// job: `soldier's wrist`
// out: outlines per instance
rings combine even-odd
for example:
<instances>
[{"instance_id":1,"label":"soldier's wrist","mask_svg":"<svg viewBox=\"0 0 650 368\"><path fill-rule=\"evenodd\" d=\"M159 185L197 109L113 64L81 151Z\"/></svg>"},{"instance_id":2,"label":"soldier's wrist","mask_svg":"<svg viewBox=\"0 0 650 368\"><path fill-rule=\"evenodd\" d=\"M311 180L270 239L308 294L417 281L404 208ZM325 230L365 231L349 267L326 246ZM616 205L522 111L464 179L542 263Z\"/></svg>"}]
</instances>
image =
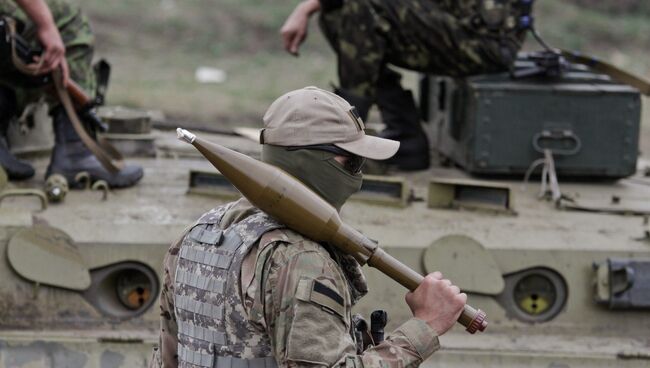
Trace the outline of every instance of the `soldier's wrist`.
<instances>
[{"instance_id":1,"label":"soldier's wrist","mask_svg":"<svg viewBox=\"0 0 650 368\"><path fill-rule=\"evenodd\" d=\"M409 341L422 359L425 360L440 348L437 332L424 320L415 317L410 319L399 327L398 327L397 331L401 332Z\"/></svg>"},{"instance_id":2,"label":"soldier's wrist","mask_svg":"<svg viewBox=\"0 0 650 368\"><path fill-rule=\"evenodd\" d=\"M321 7L321 3L320 0L304 0L300 5L307 16L310 16L316 12L320 11Z\"/></svg>"}]
</instances>

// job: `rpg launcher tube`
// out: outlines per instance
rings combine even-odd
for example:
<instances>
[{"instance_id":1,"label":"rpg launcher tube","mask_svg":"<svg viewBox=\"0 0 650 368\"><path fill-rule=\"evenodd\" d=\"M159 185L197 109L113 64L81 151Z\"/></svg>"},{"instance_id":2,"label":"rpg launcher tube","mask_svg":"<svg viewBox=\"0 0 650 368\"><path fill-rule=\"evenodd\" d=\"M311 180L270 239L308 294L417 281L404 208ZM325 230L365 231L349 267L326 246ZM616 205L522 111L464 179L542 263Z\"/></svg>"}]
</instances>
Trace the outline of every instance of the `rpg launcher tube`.
<instances>
[{"instance_id":1,"label":"rpg launcher tube","mask_svg":"<svg viewBox=\"0 0 650 368\"><path fill-rule=\"evenodd\" d=\"M275 167L224 147L204 140L186 130L177 128L178 138L191 144L200 152L255 206L278 220L289 228L317 242L325 242L335 246L345 253L353 256L362 265L366 264L377 269L413 292L422 281L424 277L388 254L375 243L347 224L343 223L336 209L292 176ZM484 331L487 326L486 313L467 305L458 320L472 334L477 331Z\"/></svg>"}]
</instances>

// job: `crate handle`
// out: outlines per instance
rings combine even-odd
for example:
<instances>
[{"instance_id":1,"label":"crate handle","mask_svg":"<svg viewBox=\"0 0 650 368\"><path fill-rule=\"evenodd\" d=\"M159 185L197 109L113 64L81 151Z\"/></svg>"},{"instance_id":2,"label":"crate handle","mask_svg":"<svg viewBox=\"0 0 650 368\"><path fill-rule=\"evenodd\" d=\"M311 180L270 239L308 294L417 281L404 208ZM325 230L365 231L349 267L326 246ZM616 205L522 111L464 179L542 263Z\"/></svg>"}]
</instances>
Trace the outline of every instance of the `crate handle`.
<instances>
[{"instance_id":1,"label":"crate handle","mask_svg":"<svg viewBox=\"0 0 650 368\"><path fill-rule=\"evenodd\" d=\"M538 152L543 154L545 150L550 150L552 154L557 155L568 156L577 154L581 150L582 144L580 138L570 130L566 129L567 130L544 130L534 135L532 143L535 150ZM566 148L556 148L548 147L548 144L544 144L545 140L546 142L559 141L566 141L571 142L570 146Z\"/></svg>"}]
</instances>

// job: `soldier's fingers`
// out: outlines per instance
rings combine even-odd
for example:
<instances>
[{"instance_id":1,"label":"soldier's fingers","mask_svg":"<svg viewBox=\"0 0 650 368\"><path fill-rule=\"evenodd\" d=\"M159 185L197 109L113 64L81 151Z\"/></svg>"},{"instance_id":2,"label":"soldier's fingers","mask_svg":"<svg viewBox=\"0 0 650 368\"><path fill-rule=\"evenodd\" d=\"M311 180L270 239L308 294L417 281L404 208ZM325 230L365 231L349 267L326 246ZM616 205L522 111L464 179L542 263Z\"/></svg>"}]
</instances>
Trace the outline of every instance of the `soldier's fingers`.
<instances>
[{"instance_id":1,"label":"soldier's fingers","mask_svg":"<svg viewBox=\"0 0 650 368\"><path fill-rule=\"evenodd\" d=\"M413 292L407 292L405 296L405 300L408 305L410 305L414 297L414 296Z\"/></svg>"},{"instance_id":2,"label":"soldier's fingers","mask_svg":"<svg viewBox=\"0 0 650 368\"><path fill-rule=\"evenodd\" d=\"M451 285L451 287L450 288L454 295L455 294L459 294L460 292L460 291L459 287L455 285Z\"/></svg>"},{"instance_id":3,"label":"soldier's fingers","mask_svg":"<svg viewBox=\"0 0 650 368\"><path fill-rule=\"evenodd\" d=\"M443 276L441 272L437 271L436 271L429 275L431 275L435 278L439 280L442 279Z\"/></svg>"},{"instance_id":4,"label":"soldier's fingers","mask_svg":"<svg viewBox=\"0 0 650 368\"><path fill-rule=\"evenodd\" d=\"M301 33L303 32L297 32L294 36L291 43L291 53L295 55L298 53L299 47L301 43L304 38L304 34Z\"/></svg>"},{"instance_id":5,"label":"soldier's fingers","mask_svg":"<svg viewBox=\"0 0 650 368\"><path fill-rule=\"evenodd\" d=\"M452 286L452 282L448 279L442 279L441 281L444 285L448 286Z\"/></svg>"},{"instance_id":6,"label":"soldier's fingers","mask_svg":"<svg viewBox=\"0 0 650 368\"><path fill-rule=\"evenodd\" d=\"M50 51L46 51L42 56L41 61L42 59L42 63L38 71L40 73L45 73L51 71L55 65L56 60L57 60L55 55Z\"/></svg>"},{"instance_id":7,"label":"soldier's fingers","mask_svg":"<svg viewBox=\"0 0 650 368\"><path fill-rule=\"evenodd\" d=\"M41 63L40 59L35 58L33 63L27 64L26 67L30 73L35 74L37 74L39 69L40 69L42 63Z\"/></svg>"},{"instance_id":8,"label":"soldier's fingers","mask_svg":"<svg viewBox=\"0 0 650 368\"><path fill-rule=\"evenodd\" d=\"M461 293L456 296L456 297L464 303L462 304L466 304L467 300L467 294L465 293Z\"/></svg>"}]
</instances>

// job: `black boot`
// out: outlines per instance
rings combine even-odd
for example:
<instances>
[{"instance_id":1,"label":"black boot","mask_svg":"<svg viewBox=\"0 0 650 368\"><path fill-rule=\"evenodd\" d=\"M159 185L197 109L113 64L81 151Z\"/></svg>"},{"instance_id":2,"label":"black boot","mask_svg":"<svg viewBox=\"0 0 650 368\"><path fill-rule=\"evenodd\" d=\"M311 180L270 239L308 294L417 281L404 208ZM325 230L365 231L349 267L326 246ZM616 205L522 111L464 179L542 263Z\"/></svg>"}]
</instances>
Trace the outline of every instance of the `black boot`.
<instances>
[{"instance_id":1,"label":"black boot","mask_svg":"<svg viewBox=\"0 0 650 368\"><path fill-rule=\"evenodd\" d=\"M352 93L346 90L340 89L335 89L335 93L339 96L346 100L350 105L354 106L359 116L365 124L368 114L369 110L374 102L371 99L361 96Z\"/></svg>"},{"instance_id":2,"label":"black boot","mask_svg":"<svg viewBox=\"0 0 650 368\"><path fill-rule=\"evenodd\" d=\"M8 144L6 138L9 123L16 113L16 102L14 92L0 85L0 164L8 174L9 180L24 180L33 177L35 173L34 168L29 164L18 159L10 153Z\"/></svg>"},{"instance_id":3,"label":"black boot","mask_svg":"<svg viewBox=\"0 0 650 368\"><path fill-rule=\"evenodd\" d=\"M396 155L387 161L390 164L397 165L399 169L407 171L422 170L427 169L430 164L430 156L428 140L424 131L421 126L419 114L412 93L399 87L389 89L379 88L377 92L377 104L381 114L382 120L387 128L378 135L384 138L396 140L400 142L400 147Z\"/></svg>"},{"instance_id":4,"label":"black boot","mask_svg":"<svg viewBox=\"0 0 650 368\"><path fill-rule=\"evenodd\" d=\"M138 182L143 176L143 171L140 166L132 165L127 165L118 172L114 174L108 171L84 144L74 129L71 122L68 117L63 108L59 107L52 111L55 136L55 144L47 171L46 176L56 173L63 175L68 181L72 187L79 187L80 183L75 182L74 177L81 172L86 172L90 175L91 181L105 180L111 188L119 188L132 186Z\"/></svg>"}]
</instances>

